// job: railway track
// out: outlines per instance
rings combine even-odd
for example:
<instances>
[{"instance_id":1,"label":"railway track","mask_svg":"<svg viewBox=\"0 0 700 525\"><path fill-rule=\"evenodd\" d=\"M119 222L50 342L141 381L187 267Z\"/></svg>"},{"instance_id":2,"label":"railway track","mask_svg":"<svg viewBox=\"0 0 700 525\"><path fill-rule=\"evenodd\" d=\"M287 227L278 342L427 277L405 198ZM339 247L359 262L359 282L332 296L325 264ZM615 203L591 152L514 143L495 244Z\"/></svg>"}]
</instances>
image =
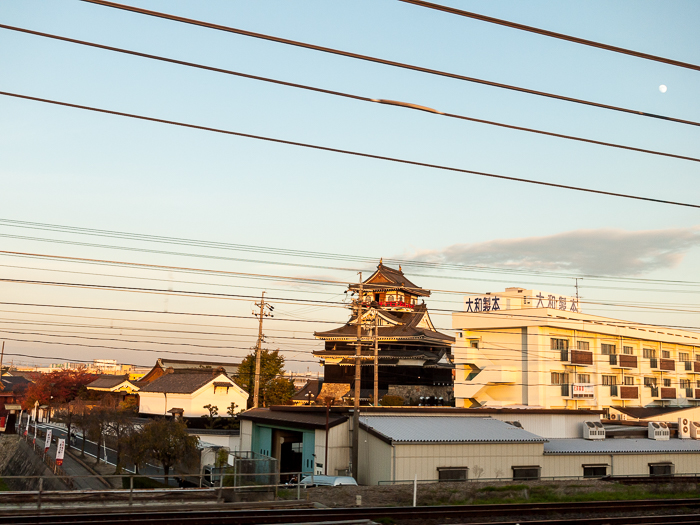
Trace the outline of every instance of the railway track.
<instances>
[{"instance_id":1,"label":"railway track","mask_svg":"<svg viewBox=\"0 0 700 525\"><path fill-rule=\"evenodd\" d=\"M106 510L102 508L85 509L71 513L65 510L60 514L48 512L19 515L2 514L0 524L31 525L71 524L76 525L146 523L153 525L217 525L278 524L331 522L362 523L368 520L391 519L398 523L409 520L454 524L487 522L493 524L526 522L530 525L545 523L549 525L561 523L593 524L612 523L700 523L700 499L672 499L666 500L643 500L600 502L452 506L297 509L233 510L222 508L203 510L135 510L129 513L124 509ZM644 513L665 513L665 515L645 516L634 515Z\"/></svg>"}]
</instances>

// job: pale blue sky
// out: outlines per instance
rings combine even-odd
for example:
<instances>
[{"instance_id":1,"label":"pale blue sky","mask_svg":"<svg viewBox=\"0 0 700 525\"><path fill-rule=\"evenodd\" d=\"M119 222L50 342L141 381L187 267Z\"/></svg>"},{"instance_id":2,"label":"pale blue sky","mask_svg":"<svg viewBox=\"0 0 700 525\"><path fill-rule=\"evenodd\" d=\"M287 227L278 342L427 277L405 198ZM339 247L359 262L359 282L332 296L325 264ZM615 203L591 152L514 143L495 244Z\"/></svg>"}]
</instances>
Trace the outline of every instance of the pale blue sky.
<instances>
[{"instance_id":1,"label":"pale blue sky","mask_svg":"<svg viewBox=\"0 0 700 525\"><path fill-rule=\"evenodd\" d=\"M675 258L642 277L698 281L697 210L565 191L308 150L0 97L0 181L2 185L2 218L264 246L380 257L442 251L450 246L562 235L579 230L591 230L587 247L615 265L614 241L595 242L601 228L635 232L662 229ZM0 90L268 136L501 174L700 204L700 164L537 136L398 108L333 97L49 40L0 29ZM169 0L124 3L258 32L643 111L700 121L700 73L564 42L393 1L222 1L192 2ZM1 23L370 97L406 101L448 112L634 146L700 157L700 128L587 107L354 60L73 1L3 0L0 4ZM700 65L699 2L613 1L464 1L443 4ZM292 275L326 275L339 280L355 279L353 272L193 260L3 238L3 249ZM690 304L700 303L695 293L682 295L622 290L595 290L591 298ZM700 327L698 313L600 311L607 316ZM4 296L74 300L79 292L0 283ZM472 291L501 290L507 283L416 278L425 287ZM138 305L142 297L115 298L114 292L92 293L83 303ZM6 268L7 275L47 279L56 275ZM554 292L571 294L571 280L557 280ZM567 259L576 261L576 244L562 243ZM191 301L182 309L219 307ZM496 276L515 285L530 278ZM47 356L49 347L33 345L30 351ZM357 264L333 263L346 268L371 269ZM330 317L341 320L347 315L341 310ZM2 225L0 233L19 233ZM19 264L5 256L0 263Z\"/></svg>"}]
</instances>

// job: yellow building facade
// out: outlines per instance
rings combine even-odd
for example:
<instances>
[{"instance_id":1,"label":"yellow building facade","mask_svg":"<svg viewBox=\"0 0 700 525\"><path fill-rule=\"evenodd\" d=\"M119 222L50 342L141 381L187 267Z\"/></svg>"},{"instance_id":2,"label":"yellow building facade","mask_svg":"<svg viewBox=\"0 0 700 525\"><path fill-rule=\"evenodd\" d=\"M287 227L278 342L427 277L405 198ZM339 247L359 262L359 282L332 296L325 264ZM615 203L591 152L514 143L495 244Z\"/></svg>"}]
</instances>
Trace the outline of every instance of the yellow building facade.
<instances>
[{"instance_id":1,"label":"yellow building facade","mask_svg":"<svg viewBox=\"0 0 700 525\"><path fill-rule=\"evenodd\" d=\"M582 313L576 298L556 296L535 290L508 288L502 293L466 297L464 311L453 314L452 325L456 332L456 342L453 352L455 367L454 389L457 407L488 407L525 406L549 408L571 408L607 410L611 407L669 406L696 406L700 400L700 333L619 320Z\"/></svg>"}]
</instances>

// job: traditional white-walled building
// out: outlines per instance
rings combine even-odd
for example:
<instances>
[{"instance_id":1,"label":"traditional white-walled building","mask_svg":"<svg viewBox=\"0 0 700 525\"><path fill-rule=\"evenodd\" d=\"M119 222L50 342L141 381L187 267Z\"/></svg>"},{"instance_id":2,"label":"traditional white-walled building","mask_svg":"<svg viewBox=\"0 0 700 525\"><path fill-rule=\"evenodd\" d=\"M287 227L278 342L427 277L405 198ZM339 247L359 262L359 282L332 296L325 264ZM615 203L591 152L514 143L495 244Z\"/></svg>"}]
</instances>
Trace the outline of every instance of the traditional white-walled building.
<instances>
[{"instance_id":1,"label":"traditional white-walled building","mask_svg":"<svg viewBox=\"0 0 700 525\"><path fill-rule=\"evenodd\" d=\"M466 297L464 312L453 313L453 327L457 333L453 353L455 365L455 397L457 407L503 407L519 405L548 408L584 408L608 410L612 407L641 407L651 405L695 406L700 400L700 333L613 319L582 313L576 298L559 296L521 288L507 288L504 293Z\"/></svg>"},{"instance_id":2,"label":"traditional white-walled building","mask_svg":"<svg viewBox=\"0 0 700 525\"><path fill-rule=\"evenodd\" d=\"M184 417L197 417L208 415L209 411L204 406L209 405L217 406L220 417L227 417L227 410L232 403L236 403L236 412L244 410L247 405L248 394L231 380L222 369L204 371L184 369L172 371L143 386L139 392L139 413L143 414L158 415L180 414Z\"/></svg>"},{"instance_id":3,"label":"traditional white-walled building","mask_svg":"<svg viewBox=\"0 0 700 525\"><path fill-rule=\"evenodd\" d=\"M139 391L139 387L136 381L131 381L129 378L129 373L124 375L103 375L86 386L87 390L92 390L106 392L136 393Z\"/></svg>"}]
</instances>

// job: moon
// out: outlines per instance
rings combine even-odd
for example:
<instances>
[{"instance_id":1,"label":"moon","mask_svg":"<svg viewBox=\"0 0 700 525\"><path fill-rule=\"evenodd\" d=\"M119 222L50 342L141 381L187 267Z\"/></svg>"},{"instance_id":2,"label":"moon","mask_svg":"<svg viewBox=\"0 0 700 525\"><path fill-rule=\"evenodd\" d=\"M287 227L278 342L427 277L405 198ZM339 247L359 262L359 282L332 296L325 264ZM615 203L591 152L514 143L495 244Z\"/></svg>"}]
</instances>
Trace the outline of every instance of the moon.
<instances>
[{"instance_id":1,"label":"moon","mask_svg":"<svg viewBox=\"0 0 700 525\"><path fill-rule=\"evenodd\" d=\"M662 85L659 86L659 90L661 93L665 93L667 90L667 86L662 84Z\"/></svg>"}]
</instances>

